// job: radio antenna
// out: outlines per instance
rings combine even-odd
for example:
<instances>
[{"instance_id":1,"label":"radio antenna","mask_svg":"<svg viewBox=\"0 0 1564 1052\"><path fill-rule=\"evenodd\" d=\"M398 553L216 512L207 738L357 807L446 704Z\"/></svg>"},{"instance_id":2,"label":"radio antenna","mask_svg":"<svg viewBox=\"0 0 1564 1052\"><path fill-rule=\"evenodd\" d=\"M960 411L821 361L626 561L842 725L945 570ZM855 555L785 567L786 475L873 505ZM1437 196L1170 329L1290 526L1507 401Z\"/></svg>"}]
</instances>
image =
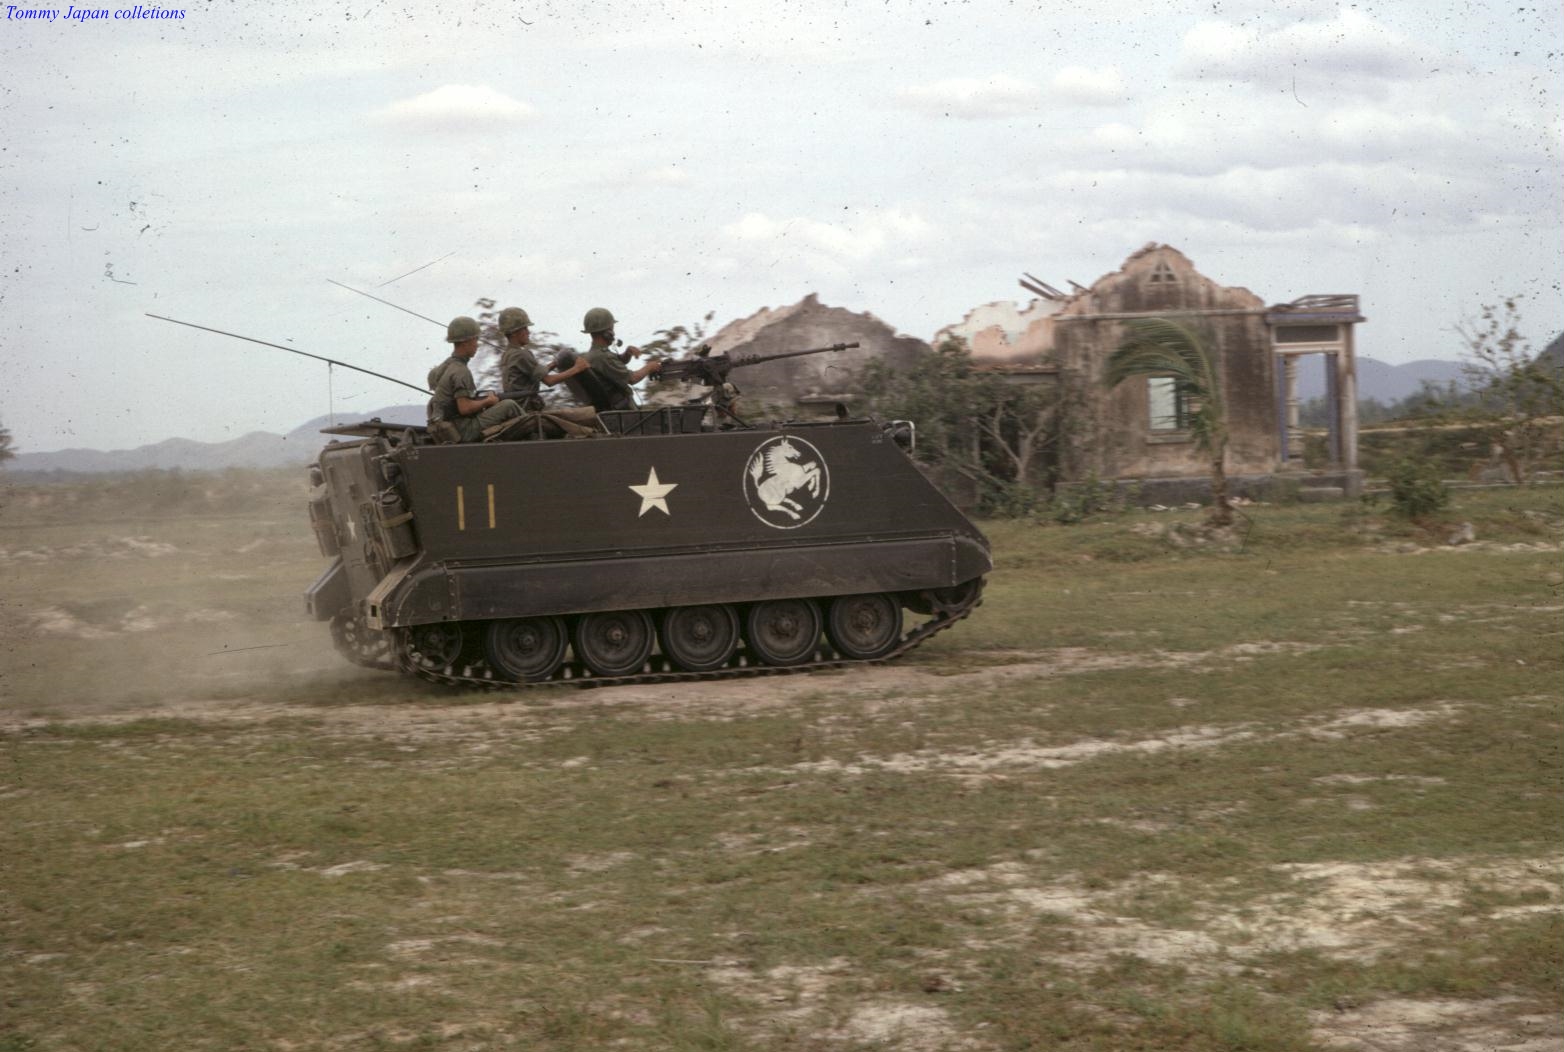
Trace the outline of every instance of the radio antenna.
<instances>
[{"instance_id":1,"label":"radio antenna","mask_svg":"<svg viewBox=\"0 0 1564 1052\"><path fill-rule=\"evenodd\" d=\"M346 290L373 300L413 316L443 327L445 323L421 314L366 292L353 288L333 279L326 279L329 283Z\"/></svg>"},{"instance_id":2,"label":"radio antenna","mask_svg":"<svg viewBox=\"0 0 1564 1052\"><path fill-rule=\"evenodd\" d=\"M325 362L330 366L340 366L406 387L427 395L433 394L429 390L391 376L334 359L254 338L147 312L148 317L265 346Z\"/></svg>"},{"instance_id":3,"label":"radio antenna","mask_svg":"<svg viewBox=\"0 0 1564 1052\"><path fill-rule=\"evenodd\" d=\"M446 323L401 306L388 300L349 286L339 281L327 278L328 283L348 291L386 305L420 319L428 321L442 328L446 327ZM481 342L492 348L497 348L503 350L503 344L495 342L492 338L479 337Z\"/></svg>"}]
</instances>

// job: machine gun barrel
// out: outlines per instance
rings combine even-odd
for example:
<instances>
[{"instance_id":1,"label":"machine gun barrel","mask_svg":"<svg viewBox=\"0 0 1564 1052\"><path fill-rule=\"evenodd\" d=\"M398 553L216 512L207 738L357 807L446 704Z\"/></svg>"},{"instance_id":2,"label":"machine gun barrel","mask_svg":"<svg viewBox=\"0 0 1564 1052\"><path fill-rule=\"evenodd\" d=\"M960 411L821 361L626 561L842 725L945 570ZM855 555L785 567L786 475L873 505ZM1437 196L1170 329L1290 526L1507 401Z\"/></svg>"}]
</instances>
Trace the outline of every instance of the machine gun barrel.
<instances>
[{"instance_id":1,"label":"machine gun barrel","mask_svg":"<svg viewBox=\"0 0 1564 1052\"><path fill-rule=\"evenodd\" d=\"M840 351L860 347L858 341L800 350L732 357L726 354L698 357L678 360L664 359L662 369L657 375L663 381L681 380L688 382L697 382L714 387L724 383L731 370L780 359Z\"/></svg>"},{"instance_id":2,"label":"machine gun barrel","mask_svg":"<svg viewBox=\"0 0 1564 1052\"><path fill-rule=\"evenodd\" d=\"M735 368L757 364L768 361L831 352L837 352L848 349L857 348L861 345L857 341L849 343L838 343L823 347L780 352L771 354L739 356L731 359L731 367Z\"/></svg>"}]
</instances>

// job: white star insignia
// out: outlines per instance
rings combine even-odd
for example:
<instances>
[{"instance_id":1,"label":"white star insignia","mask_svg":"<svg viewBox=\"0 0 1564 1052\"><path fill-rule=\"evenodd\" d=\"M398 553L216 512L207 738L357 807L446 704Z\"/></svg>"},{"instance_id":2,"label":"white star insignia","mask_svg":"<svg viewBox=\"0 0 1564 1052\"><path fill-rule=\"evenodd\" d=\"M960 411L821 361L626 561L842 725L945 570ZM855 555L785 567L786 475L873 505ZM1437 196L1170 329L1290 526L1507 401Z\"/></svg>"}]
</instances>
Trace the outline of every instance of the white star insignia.
<instances>
[{"instance_id":1,"label":"white star insignia","mask_svg":"<svg viewBox=\"0 0 1564 1052\"><path fill-rule=\"evenodd\" d=\"M642 485L631 485L627 487L637 494L641 499L638 518L654 508L671 516L666 497L678 484L660 484L654 467L650 469L647 482Z\"/></svg>"}]
</instances>

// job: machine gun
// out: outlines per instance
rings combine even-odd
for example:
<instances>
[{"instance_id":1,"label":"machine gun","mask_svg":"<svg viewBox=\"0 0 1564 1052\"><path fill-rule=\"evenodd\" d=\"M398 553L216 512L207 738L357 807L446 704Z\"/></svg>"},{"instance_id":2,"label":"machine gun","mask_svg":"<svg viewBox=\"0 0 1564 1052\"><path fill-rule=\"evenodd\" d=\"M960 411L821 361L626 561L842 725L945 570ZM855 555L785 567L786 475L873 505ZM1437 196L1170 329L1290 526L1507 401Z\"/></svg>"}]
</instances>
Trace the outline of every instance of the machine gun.
<instances>
[{"instance_id":1,"label":"machine gun","mask_svg":"<svg viewBox=\"0 0 1564 1052\"><path fill-rule=\"evenodd\" d=\"M860 347L859 342L839 343L824 347L766 354L731 356L727 354L711 355L709 345L702 345L694 358L678 359L664 358L661 370L654 376L663 381L697 382L712 388L720 388L727 380L729 373L735 369L786 358L840 351Z\"/></svg>"}]
</instances>

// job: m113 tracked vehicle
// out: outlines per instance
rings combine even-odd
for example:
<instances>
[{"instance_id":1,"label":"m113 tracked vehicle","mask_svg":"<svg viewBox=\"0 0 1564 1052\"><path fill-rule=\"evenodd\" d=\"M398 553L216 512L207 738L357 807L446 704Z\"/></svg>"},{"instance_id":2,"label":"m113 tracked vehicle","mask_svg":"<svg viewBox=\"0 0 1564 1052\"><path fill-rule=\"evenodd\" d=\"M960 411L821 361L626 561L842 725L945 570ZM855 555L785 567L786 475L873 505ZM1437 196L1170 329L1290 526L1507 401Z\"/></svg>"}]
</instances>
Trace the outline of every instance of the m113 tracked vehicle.
<instances>
[{"instance_id":1,"label":"m113 tracked vehicle","mask_svg":"<svg viewBox=\"0 0 1564 1052\"><path fill-rule=\"evenodd\" d=\"M909 431L866 418L703 431L699 405L600 413L605 431L590 438L435 445L422 428L372 422L326 430L334 437L311 468L310 520L329 565L304 596L308 613L329 625L338 648L353 662L451 684L652 682L828 667L895 657L966 616L977 604L991 563L987 539L923 477L898 442Z\"/></svg>"}]
</instances>

